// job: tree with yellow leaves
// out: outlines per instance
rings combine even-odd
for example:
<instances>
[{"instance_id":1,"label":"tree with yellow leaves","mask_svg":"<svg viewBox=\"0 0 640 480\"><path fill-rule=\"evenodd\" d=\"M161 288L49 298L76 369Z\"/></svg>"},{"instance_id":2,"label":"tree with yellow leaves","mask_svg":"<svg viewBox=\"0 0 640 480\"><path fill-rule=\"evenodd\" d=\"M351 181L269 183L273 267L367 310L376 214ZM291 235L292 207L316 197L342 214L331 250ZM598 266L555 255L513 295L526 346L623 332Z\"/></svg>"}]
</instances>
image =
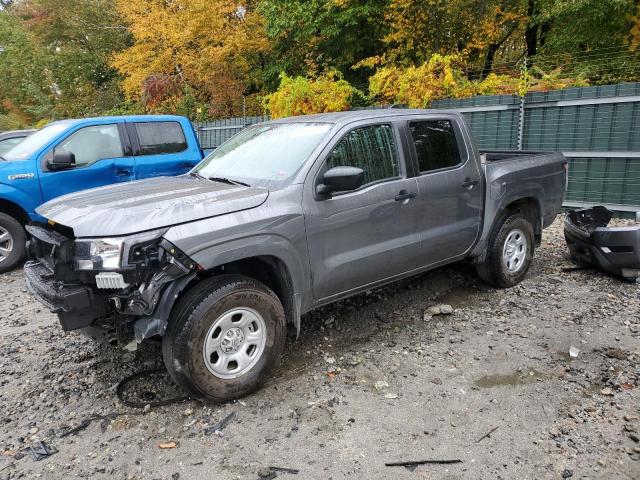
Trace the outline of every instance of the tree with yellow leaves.
<instances>
[{"instance_id":1,"label":"tree with yellow leaves","mask_svg":"<svg viewBox=\"0 0 640 480\"><path fill-rule=\"evenodd\" d=\"M268 48L261 17L255 12L254 1L248 0L243 6L231 0L117 0L118 10L126 22L133 38L133 44L128 48L113 55L112 64L124 76L123 87L128 100L143 101L148 111L184 111L185 107L206 106L210 115L238 115L237 100L243 95L260 89L260 73L255 67L260 64L260 57Z\"/></svg>"}]
</instances>

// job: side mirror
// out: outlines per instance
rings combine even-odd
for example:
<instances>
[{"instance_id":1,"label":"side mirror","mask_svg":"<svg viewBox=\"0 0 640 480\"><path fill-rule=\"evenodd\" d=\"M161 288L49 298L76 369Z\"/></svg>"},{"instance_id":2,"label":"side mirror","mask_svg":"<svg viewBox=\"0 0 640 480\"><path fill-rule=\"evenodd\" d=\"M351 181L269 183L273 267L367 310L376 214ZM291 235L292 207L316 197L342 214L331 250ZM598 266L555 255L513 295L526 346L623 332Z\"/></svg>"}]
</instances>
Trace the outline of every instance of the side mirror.
<instances>
[{"instance_id":1,"label":"side mirror","mask_svg":"<svg viewBox=\"0 0 640 480\"><path fill-rule=\"evenodd\" d=\"M72 168L76 166L75 153L64 150L58 150L54 152L53 157L47 160L47 167L51 170L55 171L68 169Z\"/></svg>"},{"instance_id":2,"label":"side mirror","mask_svg":"<svg viewBox=\"0 0 640 480\"><path fill-rule=\"evenodd\" d=\"M349 191L354 190L362 186L364 179L364 171L358 167L339 166L330 169L324 173L322 181L316 188L317 193L328 198L333 192L340 191Z\"/></svg>"}]
</instances>

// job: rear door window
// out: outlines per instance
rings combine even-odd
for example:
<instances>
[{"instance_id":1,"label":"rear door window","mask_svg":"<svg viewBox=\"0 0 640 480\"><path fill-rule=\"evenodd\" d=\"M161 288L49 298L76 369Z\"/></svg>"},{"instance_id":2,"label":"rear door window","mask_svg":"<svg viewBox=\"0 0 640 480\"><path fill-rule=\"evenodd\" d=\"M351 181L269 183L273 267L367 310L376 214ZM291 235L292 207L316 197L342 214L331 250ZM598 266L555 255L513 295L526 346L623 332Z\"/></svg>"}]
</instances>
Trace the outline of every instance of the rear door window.
<instances>
[{"instance_id":1,"label":"rear door window","mask_svg":"<svg viewBox=\"0 0 640 480\"><path fill-rule=\"evenodd\" d=\"M423 120L409 122L409 128L416 152L419 169L421 173L454 167L462 163L462 159L452 122L449 120Z\"/></svg>"},{"instance_id":2,"label":"rear door window","mask_svg":"<svg viewBox=\"0 0 640 480\"><path fill-rule=\"evenodd\" d=\"M185 136L181 126L178 122L136 122L135 127L139 142L139 150L138 155L153 155L177 153L181 152L187 149L187 144Z\"/></svg>"}]
</instances>

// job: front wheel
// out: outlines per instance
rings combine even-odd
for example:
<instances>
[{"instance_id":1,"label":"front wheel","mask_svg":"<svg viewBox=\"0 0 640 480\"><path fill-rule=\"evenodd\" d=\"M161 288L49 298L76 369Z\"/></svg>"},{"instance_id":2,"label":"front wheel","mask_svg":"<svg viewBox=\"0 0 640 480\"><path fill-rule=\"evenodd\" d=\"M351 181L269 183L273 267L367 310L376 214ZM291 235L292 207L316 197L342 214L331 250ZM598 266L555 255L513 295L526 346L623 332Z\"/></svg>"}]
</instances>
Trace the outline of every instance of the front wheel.
<instances>
[{"instance_id":1,"label":"front wheel","mask_svg":"<svg viewBox=\"0 0 640 480\"><path fill-rule=\"evenodd\" d=\"M493 285L501 287L510 287L522 282L531 264L534 251L534 239L533 226L525 217L519 214L512 214L505 217L492 233L487 246L487 255L484 263L477 265L477 271L481 279Z\"/></svg>"},{"instance_id":2,"label":"front wheel","mask_svg":"<svg viewBox=\"0 0 640 480\"><path fill-rule=\"evenodd\" d=\"M286 338L286 317L280 300L269 288L257 281L240 275L222 275L205 280L187 292L173 310L162 346L164 362L172 378L193 397L216 402L224 402L244 396L258 388L269 372L279 361Z\"/></svg>"},{"instance_id":3,"label":"front wheel","mask_svg":"<svg viewBox=\"0 0 640 480\"><path fill-rule=\"evenodd\" d=\"M23 227L18 220L11 216L0 212L0 274L14 269L24 258L26 253L26 235Z\"/></svg>"}]
</instances>

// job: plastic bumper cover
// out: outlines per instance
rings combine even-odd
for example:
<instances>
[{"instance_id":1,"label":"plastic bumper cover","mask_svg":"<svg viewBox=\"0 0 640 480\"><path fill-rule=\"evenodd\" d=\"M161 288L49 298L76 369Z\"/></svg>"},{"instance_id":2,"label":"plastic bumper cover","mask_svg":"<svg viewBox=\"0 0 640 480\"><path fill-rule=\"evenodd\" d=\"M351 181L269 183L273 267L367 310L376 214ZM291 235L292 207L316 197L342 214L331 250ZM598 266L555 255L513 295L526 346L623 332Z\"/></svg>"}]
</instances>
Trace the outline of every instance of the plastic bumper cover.
<instances>
[{"instance_id":1,"label":"plastic bumper cover","mask_svg":"<svg viewBox=\"0 0 640 480\"><path fill-rule=\"evenodd\" d=\"M69 285L53 280L53 274L47 266L35 261L28 261L24 267L28 288L35 298L52 311L57 314L64 330L69 331L89 326L95 320L107 314L107 303L104 298L95 294L89 287L78 285Z\"/></svg>"},{"instance_id":2,"label":"plastic bumper cover","mask_svg":"<svg viewBox=\"0 0 640 480\"><path fill-rule=\"evenodd\" d=\"M565 219L564 234L572 258L579 263L588 263L604 271L628 281L632 281L640 277L640 226L620 227L606 227L613 214L602 206L594 208L574 211L569 212Z\"/></svg>"}]
</instances>

